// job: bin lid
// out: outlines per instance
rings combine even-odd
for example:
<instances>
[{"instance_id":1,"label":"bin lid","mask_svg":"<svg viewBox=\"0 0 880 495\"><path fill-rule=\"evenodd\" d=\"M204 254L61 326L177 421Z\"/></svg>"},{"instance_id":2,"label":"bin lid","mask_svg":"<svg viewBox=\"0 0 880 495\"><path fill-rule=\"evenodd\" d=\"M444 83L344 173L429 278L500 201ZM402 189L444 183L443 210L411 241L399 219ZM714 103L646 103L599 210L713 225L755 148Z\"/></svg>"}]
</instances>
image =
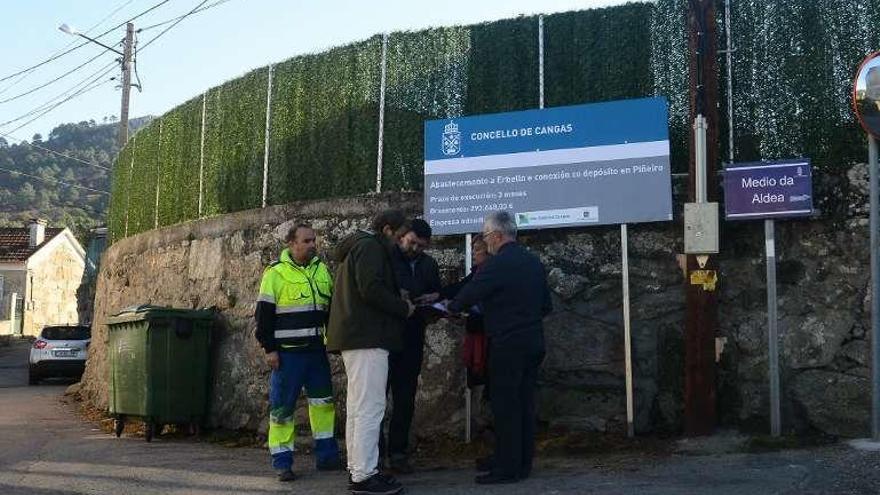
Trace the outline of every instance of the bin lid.
<instances>
[{"instance_id":1,"label":"bin lid","mask_svg":"<svg viewBox=\"0 0 880 495\"><path fill-rule=\"evenodd\" d=\"M209 310L200 310L165 307L145 304L125 308L118 313L109 317L107 320L108 325L148 320L146 319L166 318L199 319L213 319L213 312Z\"/></svg>"}]
</instances>

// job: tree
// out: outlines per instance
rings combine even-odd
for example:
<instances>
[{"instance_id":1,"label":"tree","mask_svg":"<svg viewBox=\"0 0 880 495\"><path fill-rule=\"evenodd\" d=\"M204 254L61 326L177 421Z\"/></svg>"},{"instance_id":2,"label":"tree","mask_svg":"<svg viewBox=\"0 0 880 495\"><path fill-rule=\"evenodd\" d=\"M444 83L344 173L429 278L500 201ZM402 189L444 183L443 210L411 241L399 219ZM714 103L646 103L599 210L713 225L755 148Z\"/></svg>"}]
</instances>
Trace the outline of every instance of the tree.
<instances>
[{"instance_id":1,"label":"tree","mask_svg":"<svg viewBox=\"0 0 880 495\"><path fill-rule=\"evenodd\" d=\"M29 182L25 182L21 187L18 192L18 200L19 204L24 205L34 202L36 198L36 190Z\"/></svg>"}]
</instances>

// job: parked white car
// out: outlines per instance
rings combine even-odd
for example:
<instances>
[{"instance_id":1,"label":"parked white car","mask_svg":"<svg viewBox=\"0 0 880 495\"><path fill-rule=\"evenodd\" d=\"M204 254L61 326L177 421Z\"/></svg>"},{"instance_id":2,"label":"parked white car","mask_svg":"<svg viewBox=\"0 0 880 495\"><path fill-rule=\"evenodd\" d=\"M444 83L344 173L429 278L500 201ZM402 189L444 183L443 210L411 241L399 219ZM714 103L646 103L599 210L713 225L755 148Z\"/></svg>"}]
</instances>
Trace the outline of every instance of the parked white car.
<instances>
[{"instance_id":1,"label":"parked white car","mask_svg":"<svg viewBox=\"0 0 880 495\"><path fill-rule=\"evenodd\" d=\"M29 384L34 385L44 378L57 377L81 377L85 367L91 335L90 328L86 326L66 325L44 327L39 337L34 343L30 350L29 365Z\"/></svg>"}]
</instances>

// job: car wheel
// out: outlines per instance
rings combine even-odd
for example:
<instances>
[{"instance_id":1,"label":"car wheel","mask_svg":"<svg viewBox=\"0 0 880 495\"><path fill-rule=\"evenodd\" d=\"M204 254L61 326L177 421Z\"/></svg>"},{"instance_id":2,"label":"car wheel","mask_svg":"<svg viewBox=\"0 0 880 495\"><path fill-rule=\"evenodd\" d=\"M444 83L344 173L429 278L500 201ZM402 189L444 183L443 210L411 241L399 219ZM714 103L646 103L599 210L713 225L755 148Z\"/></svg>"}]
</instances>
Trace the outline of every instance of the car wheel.
<instances>
[{"instance_id":1,"label":"car wheel","mask_svg":"<svg viewBox=\"0 0 880 495\"><path fill-rule=\"evenodd\" d=\"M30 369L29 367L28 378L28 384L31 385L38 385L40 380L39 376L32 367Z\"/></svg>"}]
</instances>

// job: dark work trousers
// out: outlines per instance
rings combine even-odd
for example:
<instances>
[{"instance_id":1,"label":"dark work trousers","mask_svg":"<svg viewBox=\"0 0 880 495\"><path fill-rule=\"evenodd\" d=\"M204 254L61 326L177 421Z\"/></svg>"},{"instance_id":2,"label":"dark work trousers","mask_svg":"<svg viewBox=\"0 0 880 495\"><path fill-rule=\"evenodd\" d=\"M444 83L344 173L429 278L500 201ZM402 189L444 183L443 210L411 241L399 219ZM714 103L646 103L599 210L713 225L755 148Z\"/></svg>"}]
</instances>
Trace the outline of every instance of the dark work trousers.
<instances>
[{"instance_id":1,"label":"dark work trousers","mask_svg":"<svg viewBox=\"0 0 880 495\"><path fill-rule=\"evenodd\" d=\"M530 474L535 450L536 408L535 399L538 370L544 356L543 344L529 345L516 338L517 342L502 342L491 346L489 354L489 380L491 384L490 401L494 419L496 442L495 446L493 474L514 477L524 477Z\"/></svg>"},{"instance_id":2,"label":"dark work trousers","mask_svg":"<svg viewBox=\"0 0 880 495\"><path fill-rule=\"evenodd\" d=\"M395 458L405 457L408 452L410 430L414 414L415 400L418 384L418 378L421 370L424 351L425 325L420 321L409 320L404 335L404 347L402 351L389 353L389 360L388 390L392 400L391 415L388 425L388 438L386 444L384 433L380 438L380 454Z\"/></svg>"}]
</instances>

